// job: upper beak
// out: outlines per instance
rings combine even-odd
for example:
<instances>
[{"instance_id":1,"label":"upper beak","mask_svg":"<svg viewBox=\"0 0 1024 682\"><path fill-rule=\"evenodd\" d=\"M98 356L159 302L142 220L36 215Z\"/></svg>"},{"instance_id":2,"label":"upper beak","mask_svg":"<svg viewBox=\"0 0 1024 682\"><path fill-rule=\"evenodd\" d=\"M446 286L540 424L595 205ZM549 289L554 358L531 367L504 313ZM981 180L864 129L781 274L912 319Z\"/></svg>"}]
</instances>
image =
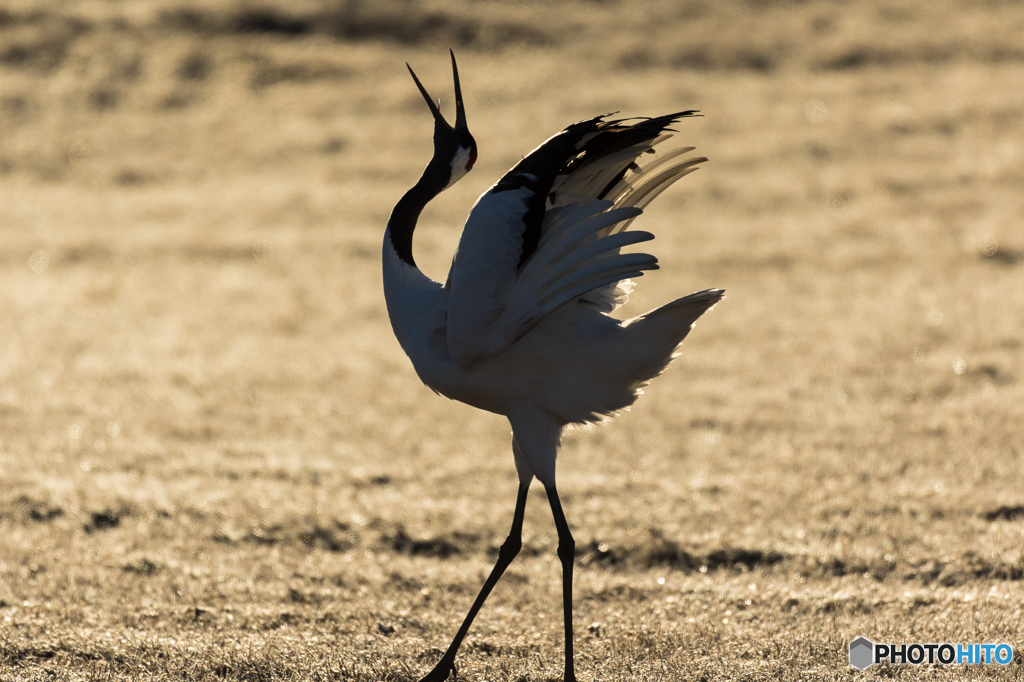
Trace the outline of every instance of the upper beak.
<instances>
[{"instance_id":1,"label":"upper beak","mask_svg":"<svg viewBox=\"0 0 1024 682\"><path fill-rule=\"evenodd\" d=\"M452 62L454 81L456 105L456 121L454 129L466 129L467 125L466 118L457 66L453 51L450 50ZM438 107L434 102L407 62L407 67L417 86L424 98L436 122L443 124L447 128L452 129L452 127L443 117Z\"/></svg>"}]
</instances>

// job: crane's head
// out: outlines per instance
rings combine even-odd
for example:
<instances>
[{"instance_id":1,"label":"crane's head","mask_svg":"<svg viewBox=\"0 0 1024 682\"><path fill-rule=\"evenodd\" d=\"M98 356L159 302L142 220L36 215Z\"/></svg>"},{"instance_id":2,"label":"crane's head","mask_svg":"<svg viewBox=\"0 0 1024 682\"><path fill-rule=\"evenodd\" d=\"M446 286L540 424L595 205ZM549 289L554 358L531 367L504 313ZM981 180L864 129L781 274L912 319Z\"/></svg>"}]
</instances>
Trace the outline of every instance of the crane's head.
<instances>
[{"instance_id":1,"label":"crane's head","mask_svg":"<svg viewBox=\"0 0 1024 682\"><path fill-rule=\"evenodd\" d=\"M451 55L454 78L456 113L456 119L454 127L447 122L409 65L407 66L418 88L426 101L435 121L433 140L434 144L434 156L430 165L438 164L434 170L438 173L450 173L444 184L445 188L450 187L472 169L477 157L477 147L474 139L468 129L457 67L454 54L451 50Z\"/></svg>"}]
</instances>

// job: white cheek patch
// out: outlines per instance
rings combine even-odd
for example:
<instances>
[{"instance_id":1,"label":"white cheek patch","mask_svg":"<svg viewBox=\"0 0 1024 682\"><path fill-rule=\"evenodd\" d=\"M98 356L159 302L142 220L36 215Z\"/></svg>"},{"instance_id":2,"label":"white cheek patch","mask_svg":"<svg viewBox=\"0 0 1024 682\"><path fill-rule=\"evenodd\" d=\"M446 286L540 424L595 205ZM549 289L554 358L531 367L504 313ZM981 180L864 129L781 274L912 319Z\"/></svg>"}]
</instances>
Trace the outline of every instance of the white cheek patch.
<instances>
[{"instance_id":1,"label":"white cheek patch","mask_svg":"<svg viewBox=\"0 0 1024 682\"><path fill-rule=\"evenodd\" d=\"M472 153L471 149L463 147L459 147L451 162L451 178L445 188L446 189L450 187L467 174L469 170L468 165L470 161Z\"/></svg>"}]
</instances>

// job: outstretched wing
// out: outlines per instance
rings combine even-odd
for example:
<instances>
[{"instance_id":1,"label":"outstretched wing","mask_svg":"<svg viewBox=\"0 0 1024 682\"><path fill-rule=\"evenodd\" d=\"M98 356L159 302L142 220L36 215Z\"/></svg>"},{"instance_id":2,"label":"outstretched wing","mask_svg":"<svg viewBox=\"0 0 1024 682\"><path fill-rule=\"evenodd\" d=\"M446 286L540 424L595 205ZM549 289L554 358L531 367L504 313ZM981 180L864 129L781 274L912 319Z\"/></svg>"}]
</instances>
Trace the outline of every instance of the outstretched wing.
<instances>
[{"instance_id":1,"label":"outstretched wing","mask_svg":"<svg viewBox=\"0 0 1024 682\"><path fill-rule=\"evenodd\" d=\"M654 146L669 138L667 126L696 112L688 111L657 118L606 121L604 116L578 122L543 143L479 198L468 217L446 286L449 290L447 332L449 355L464 366L505 351L546 316L564 304L583 299L608 312L624 302L633 285L628 280L658 266L656 257L641 253L621 254L622 247L653 239L652 233L626 230L627 226L655 196L706 159L682 156L694 148L676 149L654 156ZM638 159L649 152L653 157L646 163L638 163Z\"/></svg>"}]
</instances>

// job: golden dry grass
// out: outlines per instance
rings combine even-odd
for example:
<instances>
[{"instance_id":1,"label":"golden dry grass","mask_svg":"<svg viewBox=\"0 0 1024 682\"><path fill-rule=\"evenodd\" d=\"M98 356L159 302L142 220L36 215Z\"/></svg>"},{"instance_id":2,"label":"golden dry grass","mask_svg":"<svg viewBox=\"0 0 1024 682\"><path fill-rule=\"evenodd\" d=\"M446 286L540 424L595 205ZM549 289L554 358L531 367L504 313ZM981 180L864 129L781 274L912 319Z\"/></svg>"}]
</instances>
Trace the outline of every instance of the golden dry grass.
<instances>
[{"instance_id":1,"label":"golden dry grass","mask_svg":"<svg viewBox=\"0 0 1024 682\"><path fill-rule=\"evenodd\" d=\"M760 2L430 3L59 2L38 0L0 9L0 628L0 679L417 679L446 646L508 530L516 482L504 420L437 397L421 386L390 332L379 283L379 242L390 208L430 155L430 121L402 63L409 60L432 92L448 100L447 46L458 51L471 127L482 149L476 171L427 209L417 235L417 260L442 278L471 201L524 153L568 123L606 110L648 116L693 106L706 117L681 123L679 138L712 160L659 199L642 219L664 269L641 280L628 314L707 286L725 286L729 298L699 323L678 360L633 411L608 427L571 434L560 461L559 485L580 552L576 591L578 670L584 680L837 679L896 675L1019 678L1021 657L1005 668L851 669L845 645L858 634L880 641L1007 641L1020 650L1024 568L1024 367L1020 332L1024 321L1024 13L1017 3ZM523 551L484 609L462 651L460 679L545 680L560 677L559 579L553 526L538 488L528 508Z\"/></svg>"}]
</instances>

